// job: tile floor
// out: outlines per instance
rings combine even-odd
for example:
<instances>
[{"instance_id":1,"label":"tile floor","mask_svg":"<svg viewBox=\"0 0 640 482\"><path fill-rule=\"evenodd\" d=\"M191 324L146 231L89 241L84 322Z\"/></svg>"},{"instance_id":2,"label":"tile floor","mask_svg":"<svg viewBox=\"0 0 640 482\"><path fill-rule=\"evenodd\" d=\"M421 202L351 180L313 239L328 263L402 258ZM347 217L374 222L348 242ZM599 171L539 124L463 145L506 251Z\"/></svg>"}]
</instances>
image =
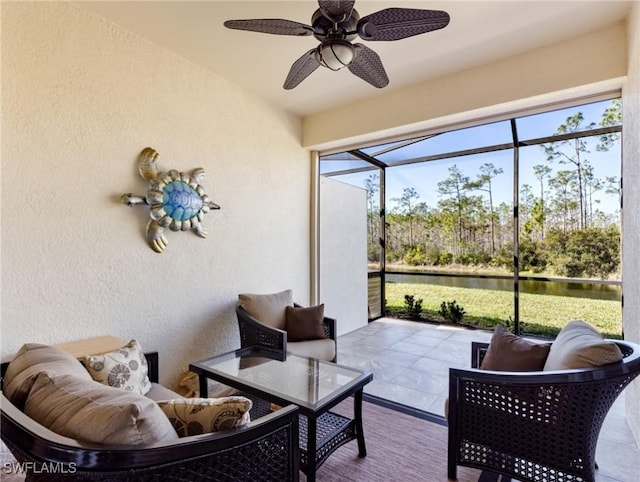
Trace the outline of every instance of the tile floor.
<instances>
[{"instance_id":1,"label":"tile floor","mask_svg":"<svg viewBox=\"0 0 640 482\"><path fill-rule=\"evenodd\" d=\"M365 387L365 393L442 416L444 412L444 402L448 394L448 367L470 367L470 341L489 341L492 333L481 330L469 330L387 318L383 318L353 332L338 337L338 363L371 371L375 379ZM597 447L598 473L597 482L640 482L640 452L624 416L624 392L611 409L604 424Z\"/></svg>"}]
</instances>

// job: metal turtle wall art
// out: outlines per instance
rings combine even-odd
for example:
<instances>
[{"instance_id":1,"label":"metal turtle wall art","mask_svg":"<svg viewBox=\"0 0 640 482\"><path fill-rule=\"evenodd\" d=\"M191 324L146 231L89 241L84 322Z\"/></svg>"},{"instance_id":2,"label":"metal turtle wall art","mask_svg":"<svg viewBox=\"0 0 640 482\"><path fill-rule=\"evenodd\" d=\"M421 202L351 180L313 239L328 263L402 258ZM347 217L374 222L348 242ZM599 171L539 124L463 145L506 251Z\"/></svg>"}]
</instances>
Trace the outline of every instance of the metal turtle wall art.
<instances>
[{"instance_id":1,"label":"metal turtle wall art","mask_svg":"<svg viewBox=\"0 0 640 482\"><path fill-rule=\"evenodd\" d=\"M146 235L149 246L157 253L162 253L167 246L168 242L164 234L165 227L175 231L194 231L199 237L206 238L208 234L201 223L205 214L212 210L220 209L220 206L210 200L201 184L204 177L204 169L198 167L190 172L178 172L177 170L159 171L157 164L158 153L153 149L147 146L141 153L138 160L138 170L140 174L149 184L146 196L138 196L127 193L121 196L121 201L129 206L145 204L150 206L150 214L151 218L146 228Z\"/></svg>"}]
</instances>

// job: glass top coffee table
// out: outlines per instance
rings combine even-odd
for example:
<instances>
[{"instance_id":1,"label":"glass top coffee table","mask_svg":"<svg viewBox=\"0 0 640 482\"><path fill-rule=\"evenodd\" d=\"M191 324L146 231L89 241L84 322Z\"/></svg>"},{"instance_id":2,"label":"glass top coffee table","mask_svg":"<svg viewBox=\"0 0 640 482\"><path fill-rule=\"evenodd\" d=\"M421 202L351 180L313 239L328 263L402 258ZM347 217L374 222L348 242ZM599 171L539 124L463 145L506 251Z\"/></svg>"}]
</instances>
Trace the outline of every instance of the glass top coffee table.
<instances>
[{"instance_id":1,"label":"glass top coffee table","mask_svg":"<svg viewBox=\"0 0 640 482\"><path fill-rule=\"evenodd\" d=\"M288 353L284 361L265 357L263 352L258 352L249 347L190 364L189 369L199 375L200 397L208 397L207 379L212 379L238 389L254 401L253 418L261 417L270 410L270 402L280 405L294 404L300 407L300 433L301 469L307 476L308 481L314 481L316 471L334 450L349 441L357 439L360 458L367 456L362 425L362 401L363 387L372 380L373 374L334 363L298 356ZM354 419L330 412L330 408L354 394Z\"/></svg>"}]
</instances>

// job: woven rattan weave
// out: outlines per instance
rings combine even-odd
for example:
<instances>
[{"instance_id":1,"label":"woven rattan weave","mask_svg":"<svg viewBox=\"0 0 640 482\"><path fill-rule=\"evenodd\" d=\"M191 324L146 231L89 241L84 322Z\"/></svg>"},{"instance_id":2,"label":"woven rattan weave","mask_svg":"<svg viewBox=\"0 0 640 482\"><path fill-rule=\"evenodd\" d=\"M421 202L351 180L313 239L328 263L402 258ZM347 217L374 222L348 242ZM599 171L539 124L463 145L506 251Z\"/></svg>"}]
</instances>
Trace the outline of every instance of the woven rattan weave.
<instances>
[{"instance_id":1,"label":"woven rattan weave","mask_svg":"<svg viewBox=\"0 0 640 482\"><path fill-rule=\"evenodd\" d=\"M315 459L310 461L306 443L308 426L308 419L304 416L300 415L300 433L301 467L305 472L310 463L314 463L316 467L320 466L336 449L350 441L355 440L357 436L354 420L328 411L317 419L317 443Z\"/></svg>"},{"instance_id":2,"label":"woven rattan weave","mask_svg":"<svg viewBox=\"0 0 640 482\"><path fill-rule=\"evenodd\" d=\"M132 463L130 468L109 469L109 464L88 464L81 457L90 455L90 451L77 451L72 462L49 457L41 460L33 453L27 453L10 439L3 436L3 440L19 462L35 464L22 466L27 470L26 481L98 481L102 482L113 481L141 482L152 481L186 481L190 482L221 481L273 482L297 479L292 472L293 468L289 447L296 443L288 426L282 426L253 440L229 446L203 454L191 456L186 455L180 460L170 460L175 457L164 457L167 462L163 463L158 460L150 466ZM135 457L133 448L130 455ZM170 447L163 450L170 451Z\"/></svg>"},{"instance_id":3,"label":"woven rattan weave","mask_svg":"<svg viewBox=\"0 0 640 482\"><path fill-rule=\"evenodd\" d=\"M273 413L263 409L263 417L252 416L252 421L244 426L221 432L182 438L175 442L132 446L112 446L84 444L50 431L27 416L2 395L1 399L1 438L20 464L15 464L12 471L25 473L27 481L131 481L183 481L188 482L217 481L277 482L299 480L299 420L297 407L289 405ZM149 365L149 376L152 381L158 380L158 358L156 352L146 355ZM3 374L7 364L3 364Z\"/></svg>"},{"instance_id":4,"label":"woven rattan weave","mask_svg":"<svg viewBox=\"0 0 640 482\"><path fill-rule=\"evenodd\" d=\"M265 356L284 359L286 357L287 345L287 336L286 332L266 325L251 316L238 304L236 307L236 313L238 321L241 345L242 348L251 347L256 350L262 349L266 352ZM327 338L333 340L336 348L335 352L337 353L336 324L336 320L328 317L323 317L323 329ZM332 361L336 362L336 356ZM295 306L301 306L295 303Z\"/></svg>"},{"instance_id":5,"label":"woven rattan weave","mask_svg":"<svg viewBox=\"0 0 640 482\"><path fill-rule=\"evenodd\" d=\"M326 412L317 419L315 466L320 467L325 460L339 447L357 438L355 422L351 419L331 412ZM308 418L300 414L299 419L300 423L299 427L300 439L300 453L301 459L300 466L303 471L308 471L309 459L307 448L308 426ZM244 392L240 392L239 394L251 399L253 403L251 414L252 418L262 417L269 413L272 409L272 404L251 394Z\"/></svg>"},{"instance_id":6,"label":"woven rattan weave","mask_svg":"<svg viewBox=\"0 0 640 482\"><path fill-rule=\"evenodd\" d=\"M624 355L622 362L596 368L547 372L490 372L479 370L450 369L448 478L455 478L457 465L479 468L514 477L519 480L541 482L594 482L596 445L603 422L612 404L625 387L640 373L640 346L627 342L616 342ZM473 343L472 366L478 366L482 358L479 353L486 349L487 344Z\"/></svg>"}]
</instances>

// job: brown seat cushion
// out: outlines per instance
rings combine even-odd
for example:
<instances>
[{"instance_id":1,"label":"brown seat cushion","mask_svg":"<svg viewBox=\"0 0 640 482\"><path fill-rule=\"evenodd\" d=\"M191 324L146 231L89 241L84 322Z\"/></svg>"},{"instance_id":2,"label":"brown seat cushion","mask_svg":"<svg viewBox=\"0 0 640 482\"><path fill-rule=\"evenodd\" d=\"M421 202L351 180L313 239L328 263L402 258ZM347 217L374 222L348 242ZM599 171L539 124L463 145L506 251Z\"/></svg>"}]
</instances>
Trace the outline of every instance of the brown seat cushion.
<instances>
[{"instance_id":1,"label":"brown seat cushion","mask_svg":"<svg viewBox=\"0 0 640 482\"><path fill-rule=\"evenodd\" d=\"M543 370L558 370L596 367L621 361L623 357L621 351L614 342L605 340L597 330L583 321L573 320L562 329L551 346L550 352Z\"/></svg>"},{"instance_id":2,"label":"brown seat cushion","mask_svg":"<svg viewBox=\"0 0 640 482\"><path fill-rule=\"evenodd\" d=\"M22 346L8 366L3 381L3 394L17 407L23 410L25 402L38 374L44 372L54 375L72 375L91 382L91 376L78 360L68 353L52 346L34 343L28 343Z\"/></svg>"},{"instance_id":3,"label":"brown seat cushion","mask_svg":"<svg viewBox=\"0 0 640 482\"><path fill-rule=\"evenodd\" d=\"M104 385L94 381L70 375L53 376L46 373L39 373L25 403L25 413L40 424L61 435L85 442L101 444L128 445L147 444L176 441L178 437L169 420L154 401L140 394Z\"/></svg>"},{"instance_id":4,"label":"brown seat cushion","mask_svg":"<svg viewBox=\"0 0 640 482\"><path fill-rule=\"evenodd\" d=\"M530 341L514 334L498 324L495 329L486 354L480 368L485 370L506 371L539 371L543 369L545 362L550 350L550 344L541 344Z\"/></svg>"},{"instance_id":5,"label":"brown seat cushion","mask_svg":"<svg viewBox=\"0 0 640 482\"><path fill-rule=\"evenodd\" d=\"M292 290L286 290L278 293L268 294L239 294L239 306L243 309L251 316L264 324L284 331L286 326L285 311L286 306L293 306L293 299Z\"/></svg>"},{"instance_id":6,"label":"brown seat cushion","mask_svg":"<svg viewBox=\"0 0 640 482\"><path fill-rule=\"evenodd\" d=\"M321 339L326 338L323 326L324 310L324 304L311 307L299 307L287 306L285 310L287 340L292 342Z\"/></svg>"}]
</instances>

